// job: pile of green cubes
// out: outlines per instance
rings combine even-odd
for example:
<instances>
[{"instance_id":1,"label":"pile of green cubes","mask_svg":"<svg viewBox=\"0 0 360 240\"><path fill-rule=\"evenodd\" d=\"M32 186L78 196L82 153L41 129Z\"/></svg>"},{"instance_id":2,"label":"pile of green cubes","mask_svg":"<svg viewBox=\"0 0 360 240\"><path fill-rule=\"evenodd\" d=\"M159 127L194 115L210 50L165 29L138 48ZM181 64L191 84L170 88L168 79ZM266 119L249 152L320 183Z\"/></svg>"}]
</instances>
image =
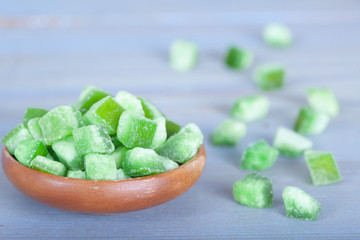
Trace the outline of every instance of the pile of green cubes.
<instances>
[{"instance_id":1,"label":"pile of green cubes","mask_svg":"<svg viewBox=\"0 0 360 240\"><path fill-rule=\"evenodd\" d=\"M139 98L125 91L118 92L115 97L103 90L93 86L88 86L83 89L76 105L66 105L57 107L48 111L36 108L28 108L21 123L8 133L2 140L9 152L23 165L46 173L73 178L97 180L118 180L152 175L162 173L176 168L190 160L197 152L203 141L203 136L198 126L192 123L183 127L167 119L161 111L148 100L144 98Z\"/></svg>"}]
</instances>

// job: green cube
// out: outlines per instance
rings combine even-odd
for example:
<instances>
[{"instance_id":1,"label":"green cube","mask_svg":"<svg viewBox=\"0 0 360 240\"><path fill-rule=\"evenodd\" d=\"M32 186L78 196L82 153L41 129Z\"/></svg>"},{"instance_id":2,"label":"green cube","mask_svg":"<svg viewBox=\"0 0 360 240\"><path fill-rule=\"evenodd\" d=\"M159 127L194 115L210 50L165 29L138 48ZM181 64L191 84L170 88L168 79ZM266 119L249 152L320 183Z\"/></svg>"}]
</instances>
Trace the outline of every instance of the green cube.
<instances>
[{"instance_id":1,"label":"green cube","mask_svg":"<svg viewBox=\"0 0 360 240\"><path fill-rule=\"evenodd\" d=\"M280 154L281 154L287 157L294 158L301 156L305 151L310 149L314 146L312 141L297 133L291 130L284 127L279 127L276 133L275 140L274 138L273 146L279 150Z\"/></svg>"},{"instance_id":2,"label":"green cube","mask_svg":"<svg viewBox=\"0 0 360 240\"><path fill-rule=\"evenodd\" d=\"M230 119L228 119L221 123L215 130L212 134L211 140L213 145L223 145L234 146L245 136L246 132L246 125L242 122L238 120Z\"/></svg>"},{"instance_id":3,"label":"green cube","mask_svg":"<svg viewBox=\"0 0 360 240\"><path fill-rule=\"evenodd\" d=\"M125 91L119 91L116 95L115 99L123 109L143 116L145 115L141 101L135 96Z\"/></svg>"},{"instance_id":4,"label":"green cube","mask_svg":"<svg viewBox=\"0 0 360 240\"><path fill-rule=\"evenodd\" d=\"M24 125L28 125L27 124L30 119L36 118L39 118L46 114L49 111L39 108L27 108L25 113L23 117L23 121Z\"/></svg>"},{"instance_id":5,"label":"green cube","mask_svg":"<svg viewBox=\"0 0 360 240\"><path fill-rule=\"evenodd\" d=\"M37 156L32 160L30 164L33 169L43 172L55 175L62 176L66 176L67 172L67 168L61 163L45 157L41 156Z\"/></svg>"},{"instance_id":6,"label":"green cube","mask_svg":"<svg viewBox=\"0 0 360 240\"><path fill-rule=\"evenodd\" d=\"M233 46L229 48L225 57L225 62L228 67L232 69L239 70L241 70L249 68L253 62L253 55L250 51L234 46Z\"/></svg>"},{"instance_id":7,"label":"green cube","mask_svg":"<svg viewBox=\"0 0 360 240\"><path fill-rule=\"evenodd\" d=\"M173 42L170 48L170 52L169 56L170 60L170 67L174 70L180 72L185 72L189 71L194 68L198 60L198 48L196 44L192 42L183 40L178 40Z\"/></svg>"},{"instance_id":8,"label":"green cube","mask_svg":"<svg viewBox=\"0 0 360 240\"><path fill-rule=\"evenodd\" d=\"M123 169L117 169L116 174L116 180L120 180L132 178L126 174Z\"/></svg>"},{"instance_id":9,"label":"green cube","mask_svg":"<svg viewBox=\"0 0 360 240\"><path fill-rule=\"evenodd\" d=\"M239 203L246 206L256 208L269 208L273 206L273 193L271 180L256 173L251 173L243 179L238 181L234 183L233 188L233 195L235 200Z\"/></svg>"},{"instance_id":10,"label":"green cube","mask_svg":"<svg viewBox=\"0 0 360 240\"><path fill-rule=\"evenodd\" d=\"M1 140L2 142L6 147L11 155L13 155L17 147L22 141L27 140L33 139L33 138L24 124L19 124L13 129Z\"/></svg>"},{"instance_id":11,"label":"green cube","mask_svg":"<svg viewBox=\"0 0 360 240\"><path fill-rule=\"evenodd\" d=\"M167 119L166 122L166 126L167 138L169 138L176 133L177 133L181 130L181 126L178 124L174 122Z\"/></svg>"},{"instance_id":12,"label":"green cube","mask_svg":"<svg viewBox=\"0 0 360 240\"><path fill-rule=\"evenodd\" d=\"M114 150L114 152L110 153L109 156L111 158L115 161L117 169L122 168L123 168L123 161L125 157L127 151L131 149L121 146Z\"/></svg>"},{"instance_id":13,"label":"green cube","mask_svg":"<svg viewBox=\"0 0 360 240\"><path fill-rule=\"evenodd\" d=\"M331 117L334 117L338 115L339 111L339 104L336 97L334 93L331 89L321 88L309 88L307 92L307 99L310 106L310 107Z\"/></svg>"},{"instance_id":14,"label":"green cube","mask_svg":"<svg viewBox=\"0 0 360 240\"><path fill-rule=\"evenodd\" d=\"M166 141L166 137L165 118L161 117L154 120L152 120L137 114L135 114L129 111L124 111L120 118L117 132L117 136L120 142L125 146L129 148L139 147L148 148L154 149Z\"/></svg>"},{"instance_id":15,"label":"green cube","mask_svg":"<svg viewBox=\"0 0 360 240\"><path fill-rule=\"evenodd\" d=\"M69 170L67 173L66 177L70 178L85 179L85 172L81 170L77 170L75 171Z\"/></svg>"},{"instance_id":16,"label":"green cube","mask_svg":"<svg viewBox=\"0 0 360 240\"><path fill-rule=\"evenodd\" d=\"M20 143L15 150L15 158L22 164L30 168L30 164L33 159L37 156L47 156L48 152L48 151L45 145L41 141L37 140L25 140Z\"/></svg>"},{"instance_id":17,"label":"green cube","mask_svg":"<svg viewBox=\"0 0 360 240\"><path fill-rule=\"evenodd\" d=\"M263 118L268 114L269 110L269 101L267 97L259 95L256 95L252 96L244 97L237 99L232 108L231 112L231 116L242 121L247 122L251 122L262 119Z\"/></svg>"},{"instance_id":18,"label":"green cube","mask_svg":"<svg viewBox=\"0 0 360 240\"><path fill-rule=\"evenodd\" d=\"M98 180L115 180L117 176L116 173L116 166L115 162L112 158L107 155L99 154L89 154L85 156L85 174L87 179Z\"/></svg>"},{"instance_id":19,"label":"green cube","mask_svg":"<svg viewBox=\"0 0 360 240\"><path fill-rule=\"evenodd\" d=\"M265 42L270 46L280 48L286 47L292 44L292 35L290 29L286 26L282 24L278 24L274 23L266 26L263 32L263 37Z\"/></svg>"},{"instance_id":20,"label":"green cube","mask_svg":"<svg viewBox=\"0 0 360 240\"><path fill-rule=\"evenodd\" d=\"M190 123L183 128L177 133L171 136L166 142L156 149L156 152L160 155L164 156L178 163L182 164L188 161L197 153L199 148L203 142L203 134L199 128L196 124Z\"/></svg>"},{"instance_id":21,"label":"green cube","mask_svg":"<svg viewBox=\"0 0 360 240\"><path fill-rule=\"evenodd\" d=\"M331 153L322 152L316 151L310 151L310 150L305 152L305 157L309 171L310 171L311 178L314 185L325 185L335 183L341 181L342 177L340 173L337 165Z\"/></svg>"},{"instance_id":22,"label":"green cube","mask_svg":"<svg viewBox=\"0 0 360 240\"><path fill-rule=\"evenodd\" d=\"M94 86L93 86L89 85L91 86L86 86L82 91L79 97L77 104L78 109L83 113L90 109L91 106L95 103L107 96L109 96L111 95L107 92Z\"/></svg>"},{"instance_id":23,"label":"green cube","mask_svg":"<svg viewBox=\"0 0 360 240\"><path fill-rule=\"evenodd\" d=\"M317 111L309 107L302 107L300 110L295 123L294 126L294 130L299 133L304 134L319 134L323 132L326 128L327 127L330 120L329 116L323 113Z\"/></svg>"},{"instance_id":24,"label":"green cube","mask_svg":"<svg viewBox=\"0 0 360 240\"><path fill-rule=\"evenodd\" d=\"M146 117L150 119L155 119L161 117L165 117L163 113L152 103L147 99L138 97L140 98L137 98L140 100Z\"/></svg>"},{"instance_id":25,"label":"green cube","mask_svg":"<svg viewBox=\"0 0 360 240\"><path fill-rule=\"evenodd\" d=\"M81 113L75 106L61 106L55 108L51 110L42 117L41 117L39 121L39 125L42 131L44 142L47 145L51 145L55 142L60 140L66 137L71 136L74 129L81 127L84 125Z\"/></svg>"},{"instance_id":26,"label":"green cube","mask_svg":"<svg viewBox=\"0 0 360 240\"><path fill-rule=\"evenodd\" d=\"M286 217L293 218L305 220L310 220L312 221L317 220L321 210L321 206L319 202L311 196L302 190L296 187L288 186L283 191L282 195L284 203L286 210Z\"/></svg>"},{"instance_id":27,"label":"green cube","mask_svg":"<svg viewBox=\"0 0 360 240\"><path fill-rule=\"evenodd\" d=\"M254 74L254 79L257 84L262 90L267 91L273 90L277 89L282 88L285 83L285 71L283 66L279 64L275 63L271 63L267 64L264 64L256 68Z\"/></svg>"},{"instance_id":28,"label":"green cube","mask_svg":"<svg viewBox=\"0 0 360 240\"><path fill-rule=\"evenodd\" d=\"M74 137L70 136L54 143L52 146L52 148L58 157L61 163L63 163L68 169L73 171L80 170L84 170L84 161L82 156L77 150L75 144Z\"/></svg>"},{"instance_id":29,"label":"green cube","mask_svg":"<svg viewBox=\"0 0 360 240\"><path fill-rule=\"evenodd\" d=\"M117 130L119 119L121 114L124 110L111 96L107 96L91 106L91 108L84 114L83 119L84 117L84 122L88 125L98 125L102 124L106 126L107 129L109 134L115 134Z\"/></svg>"},{"instance_id":30,"label":"green cube","mask_svg":"<svg viewBox=\"0 0 360 240\"><path fill-rule=\"evenodd\" d=\"M85 155L91 153L104 153L102 154L112 153L115 149L114 144L113 144L105 126L103 125L91 125L80 128L74 129L73 134L75 145L77 150L81 155Z\"/></svg>"},{"instance_id":31,"label":"green cube","mask_svg":"<svg viewBox=\"0 0 360 240\"><path fill-rule=\"evenodd\" d=\"M242 156L241 166L243 169L250 170L264 170L269 168L273 165L277 158L279 154L278 150L270 146L269 146L267 142L263 140L254 143L248 146L245 150Z\"/></svg>"},{"instance_id":32,"label":"green cube","mask_svg":"<svg viewBox=\"0 0 360 240\"><path fill-rule=\"evenodd\" d=\"M162 162L164 167L165 167L165 171L169 171L174 169L180 166L179 165L179 164L174 161L171 160L166 157L161 156L159 155L160 158Z\"/></svg>"},{"instance_id":33,"label":"green cube","mask_svg":"<svg viewBox=\"0 0 360 240\"><path fill-rule=\"evenodd\" d=\"M27 127L29 132L32 136L34 139L39 140L43 142L44 142L43 137L42 131L40 127L39 122L40 118L36 117L31 119L27 122Z\"/></svg>"}]
</instances>

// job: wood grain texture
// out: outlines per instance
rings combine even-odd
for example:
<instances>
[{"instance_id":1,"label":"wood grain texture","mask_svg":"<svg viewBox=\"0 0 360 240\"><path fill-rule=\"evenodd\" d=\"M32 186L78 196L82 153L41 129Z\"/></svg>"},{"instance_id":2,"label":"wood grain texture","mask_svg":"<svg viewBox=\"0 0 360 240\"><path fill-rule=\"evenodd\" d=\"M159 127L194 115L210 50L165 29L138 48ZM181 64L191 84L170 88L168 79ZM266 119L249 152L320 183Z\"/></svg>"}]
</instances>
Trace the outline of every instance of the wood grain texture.
<instances>
[{"instance_id":1,"label":"wood grain texture","mask_svg":"<svg viewBox=\"0 0 360 240\"><path fill-rule=\"evenodd\" d=\"M97 216L67 212L47 207L28 198L17 191L0 170L0 239L31 237L35 239L63 238L182 239L208 238L213 239L340 239L360 239L359 173L360 163L360 94L360 2L351 0L287 1L273 0L237 1L233 0L221 1L149 1L79 1L73 2L36 0L23 2L0 0L0 136L3 136L21 120L26 107L30 106L50 109L58 105L74 103L83 87L88 84L94 84L113 93L123 89L150 99L163 110L169 118L182 124L196 122L204 133L208 159L203 175L190 190L174 200L150 209L110 216ZM268 209L251 209L237 204L232 197L232 184L249 173L238 168L243 149L251 142L262 138L271 142L278 126L291 127L300 107L306 103L306 89L311 86L323 86L333 88L341 104L340 116L332 120L324 134L311 137L315 144L315 149L333 152L344 180L338 184L320 187L312 186L304 159L290 160L280 157L273 167L261 173L273 180L275 207ZM280 91L265 93L271 100L270 114L266 119L248 125L248 134L236 148L214 148L208 140L213 129L226 118L234 100L240 96L261 93L251 80L253 68L241 73L230 71L222 63L223 54L229 44L239 44L255 53L255 65L271 61L281 62L286 66L288 77L286 87ZM299 187L320 201L323 209L317 222L305 222L286 218L281 196L283 188L290 185ZM188 74L178 74L168 69L167 52L170 42L180 37L195 40L199 45L201 54L198 67ZM282 50L268 48L261 40L261 30L266 23L274 21L284 22L293 30L295 42L291 48Z\"/></svg>"}]
</instances>

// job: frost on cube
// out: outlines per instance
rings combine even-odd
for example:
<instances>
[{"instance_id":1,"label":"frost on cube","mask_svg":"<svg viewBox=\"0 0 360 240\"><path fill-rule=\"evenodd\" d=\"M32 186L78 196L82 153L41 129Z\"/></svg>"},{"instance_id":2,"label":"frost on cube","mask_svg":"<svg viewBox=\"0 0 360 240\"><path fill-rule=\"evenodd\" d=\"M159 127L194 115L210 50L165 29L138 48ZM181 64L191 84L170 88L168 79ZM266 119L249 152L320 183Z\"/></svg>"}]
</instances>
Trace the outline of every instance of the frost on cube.
<instances>
[{"instance_id":1,"label":"frost on cube","mask_svg":"<svg viewBox=\"0 0 360 240\"><path fill-rule=\"evenodd\" d=\"M51 145L55 142L60 140L66 137L71 136L74 129L81 127L84 125L81 113L75 106L60 106L51 110L42 117L40 118L39 123L40 127L42 131L44 142L47 145Z\"/></svg>"},{"instance_id":2,"label":"frost on cube","mask_svg":"<svg viewBox=\"0 0 360 240\"><path fill-rule=\"evenodd\" d=\"M253 62L253 55L250 51L234 46L233 46L229 48L225 57L225 62L228 67L232 69L241 70L249 68Z\"/></svg>"},{"instance_id":3,"label":"frost on cube","mask_svg":"<svg viewBox=\"0 0 360 240\"><path fill-rule=\"evenodd\" d=\"M300 219L305 220L313 220L311 221L317 220L321 210L321 206L319 202L311 196L302 190L296 187L288 186L283 191L282 195L286 211L286 216L292 218Z\"/></svg>"},{"instance_id":4,"label":"frost on cube","mask_svg":"<svg viewBox=\"0 0 360 240\"><path fill-rule=\"evenodd\" d=\"M264 170L269 168L273 165L277 158L279 154L278 150L270 146L269 146L267 142L263 140L260 140L248 146L245 150L242 156L241 165L242 168L248 170Z\"/></svg>"},{"instance_id":5,"label":"frost on cube","mask_svg":"<svg viewBox=\"0 0 360 240\"><path fill-rule=\"evenodd\" d=\"M87 179L96 180L115 180L116 178L116 166L115 162L112 158L107 155L93 153L95 154L89 154L85 156L85 174Z\"/></svg>"},{"instance_id":6,"label":"frost on cube","mask_svg":"<svg viewBox=\"0 0 360 240\"><path fill-rule=\"evenodd\" d=\"M272 207L273 203L273 193L271 180L256 173L251 173L245 178L234 183L233 188L233 195L235 200L239 203L246 206L256 208L267 208Z\"/></svg>"},{"instance_id":7,"label":"frost on cube","mask_svg":"<svg viewBox=\"0 0 360 240\"><path fill-rule=\"evenodd\" d=\"M231 116L242 121L247 122L252 122L263 118L268 114L269 110L269 101L267 97L259 95L256 95L252 96L244 97L237 99L232 108L231 112Z\"/></svg>"},{"instance_id":8,"label":"frost on cube","mask_svg":"<svg viewBox=\"0 0 360 240\"><path fill-rule=\"evenodd\" d=\"M66 177L70 178L85 179L85 172L81 170L71 171L73 170L68 170Z\"/></svg>"},{"instance_id":9,"label":"frost on cube","mask_svg":"<svg viewBox=\"0 0 360 240\"><path fill-rule=\"evenodd\" d=\"M212 134L211 140L213 145L223 145L234 146L245 136L246 132L246 125L242 122L238 120L232 119L228 119L221 123L215 130Z\"/></svg>"},{"instance_id":10,"label":"frost on cube","mask_svg":"<svg viewBox=\"0 0 360 240\"><path fill-rule=\"evenodd\" d=\"M311 149L313 145L312 141L301 135L291 130L284 127L279 127L276 133L275 138L273 144L273 146L279 150L280 154L281 154L287 157L294 158L301 156L305 151Z\"/></svg>"},{"instance_id":11,"label":"frost on cube","mask_svg":"<svg viewBox=\"0 0 360 240\"><path fill-rule=\"evenodd\" d=\"M44 109L38 108L27 108L25 113L23 117L23 122L26 127L28 122L31 119L35 118L39 118L46 114L48 111Z\"/></svg>"},{"instance_id":12,"label":"frost on cube","mask_svg":"<svg viewBox=\"0 0 360 240\"><path fill-rule=\"evenodd\" d=\"M267 64L264 64L256 68L254 74L254 79L257 84L262 90L267 91L273 90L277 89L282 88L285 83L285 71L283 66L279 64L275 63L271 63Z\"/></svg>"},{"instance_id":13,"label":"frost on cube","mask_svg":"<svg viewBox=\"0 0 360 240\"><path fill-rule=\"evenodd\" d=\"M1 140L2 142L6 147L11 155L13 155L17 147L22 141L27 140L33 139L27 128L23 123L18 125L13 129Z\"/></svg>"},{"instance_id":14,"label":"frost on cube","mask_svg":"<svg viewBox=\"0 0 360 240\"><path fill-rule=\"evenodd\" d=\"M274 23L266 26L263 32L263 36L264 40L269 46L281 48L291 45L292 41L292 34L288 27L282 24Z\"/></svg>"},{"instance_id":15,"label":"frost on cube","mask_svg":"<svg viewBox=\"0 0 360 240\"><path fill-rule=\"evenodd\" d=\"M190 123L183 128L177 133L172 136L163 144L159 148L155 149L158 154L166 157L180 164L184 163L188 161L197 153L200 146L203 142L203 136L201 131L196 124Z\"/></svg>"},{"instance_id":16,"label":"frost on cube","mask_svg":"<svg viewBox=\"0 0 360 240\"><path fill-rule=\"evenodd\" d=\"M20 143L15 150L15 154L14 154L17 160L22 164L30 168L30 164L33 159L37 156L47 156L48 152L48 151L44 143L38 140L25 140Z\"/></svg>"},{"instance_id":17,"label":"frost on cube","mask_svg":"<svg viewBox=\"0 0 360 240\"><path fill-rule=\"evenodd\" d=\"M112 153L115 149L110 137L105 126L103 125L91 125L80 128L73 130L73 135L77 151L82 155L85 155L91 153L104 153L102 154Z\"/></svg>"},{"instance_id":18,"label":"frost on cube","mask_svg":"<svg viewBox=\"0 0 360 240\"><path fill-rule=\"evenodd\" d=\"M39 122L40 118L36 117L31 119L27 122L27 127L29 132L34 139L39 140L43 142L44 142L43 137L42 131L40 127Z\"/></svg>"},{"instance_id":19,"label":"frost on cube","mask_svg":"<svg viewBox=\"0 0 360 240\"><path fill-rule=\"evenodd\" d=\"M310 171L311 178L314 185L325 185L335 183L342 180L342 178L337 165L331 153L312 151L310 150L305 152L305 157L309 171Z\"/></svg>"},{"instance_id":20,"label":"frost on cube","mask_svg":"<svg viewBox=\"0 0 360 240\"><path fill-rule=\"evenodd\" d=\"M84 170L84 161L82 156L77 150L75 144L74 137L70 136L54 143L52 146L52 148L58 157L60 161L61 162L70 170Z\"/></svg>"},{"instance_id":21,"label":"frost on cube","mask_svg":"<svg viewBox=\"0 0 360 240\"><path fill-rule=\"evenodd\" d=\"M334 93L331 89L321 88L309 88L307 92L307 99L310 106L317 111L321 112L331 117L334 117L338 115L339 111L339 104L336 97Z\"/></svg>"},{"instance_id":22,"label":"frost on cube","mask_svg":"<svg viewBox=\"0 0 360 240\"><path fill-rule=\"evenodd\" d=\"M170 52L169 57L170 67L174 70L180 72L186 72L194 68L198 60L198 48L196 44L192 42L183 40L178 40L173 42L170 48Z\"/></svg>"},{"instance_id":23,"label":"frost on cube","mask_svg":"<svg viewBox=\"0 0 360 240\"><path fill-rule=\"evenodd\" d=\"M94 86L93 86L89 85L91 86L86 86L82 91L77 102L77 106L81 113L84 113L89 110L92 105L102 99L107 96L109 96L111 95L107 92Z\"/></svg>"},{"instance_id":24,"label":"frost on cube","mask_svg":"<svg viewBox=\"0 0 360 240\"><path fill-rule=\"evenodd\" d=\"M142 107L143 108L145 117L151 119L155 119L161 117L165 117L163 113L151 102L148 99L139 97L138 99L141 101Z\"/></svg>"},{"instance_id":25,"label":"frost on cube","mask_svg":"<svg viewBox=\"0 0 360 240\"><path fill-rule=\"evenodd\" d=\"M41 156L37 156L32 160L30 164L33 169L47 173L55 175L64 176L66 176L67 170L67 168L61 163L53 160L46 157Z\"/></svg>"},{"instance_id":26,"label":"frost on cube","mask_svg":"<svg viewBox=\"0 0 360 240\"><path fill-rule=\"evenodd\" d=\"M300 110L294 125L294 130L299 133L304 134L319 134L323 132L326 128L329 122L330 118L330 117L323 113L317 111L309 107L302 107Z\"/></svg>"},{"instance_id":27,"label":"frost on cube","mask_svg":"<svg viewBox=\"0 0 360 240\"><path fill-rule=\"evenodd\" d=\"M115 99L118 103L124 110L132 112L139 115L144 116L145 114L141 101L135 96L125 91L119 91L116 95Z\"/></svg>"}]
</instances>

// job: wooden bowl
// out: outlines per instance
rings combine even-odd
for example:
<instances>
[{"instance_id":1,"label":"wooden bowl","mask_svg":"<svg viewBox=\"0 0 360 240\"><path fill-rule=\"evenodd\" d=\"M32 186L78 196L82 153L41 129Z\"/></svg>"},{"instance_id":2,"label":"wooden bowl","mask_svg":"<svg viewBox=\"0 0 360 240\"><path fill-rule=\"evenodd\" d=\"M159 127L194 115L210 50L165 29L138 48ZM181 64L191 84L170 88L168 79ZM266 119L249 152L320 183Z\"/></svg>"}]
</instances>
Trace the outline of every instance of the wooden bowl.
<instances>
[{"instance_id":1,"label":"wooden bowl","mask_svg":"<svg viewBox=\"0 0 360 240\"><path fill-rule=\"evenodd\" d=\"M203 170L206 159L206 154L204 145L202 145L195 156L189 161L176 169L163 173L151 176L122 180L113 181L107 180L91 180L77 179L58 176L45 173L32 169L21 164L11 156L5 146L2 151L2 167L7 177L14 186L28 197L47 205L57 208L70 211L94 214L112 214L138 210L152 207L169 201L177 197L189 189L199 178Z\"/></svg>"}]
</instances>

